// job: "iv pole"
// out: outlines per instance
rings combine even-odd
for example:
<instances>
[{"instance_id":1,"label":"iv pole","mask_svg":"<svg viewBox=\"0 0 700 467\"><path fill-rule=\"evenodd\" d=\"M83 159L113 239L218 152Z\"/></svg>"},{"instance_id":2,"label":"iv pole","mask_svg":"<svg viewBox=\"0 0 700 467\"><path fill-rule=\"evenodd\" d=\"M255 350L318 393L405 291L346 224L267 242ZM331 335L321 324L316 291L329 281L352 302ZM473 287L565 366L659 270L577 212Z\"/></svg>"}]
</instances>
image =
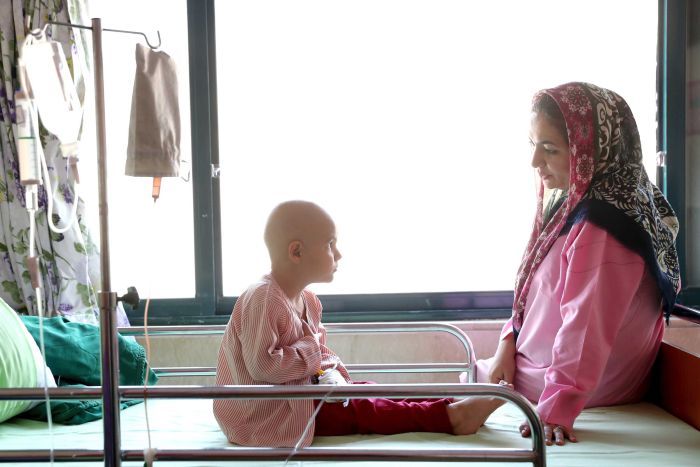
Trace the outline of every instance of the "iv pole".
<instances>
[{"instance_id":1,"label":"iv pole","mask_svg":"<svg viewBox=\"0 0 700 467\"><path fill-rule=\"evenodd\" d=\"M97 293L100 312L101 342L101 359L103 408L104 462L106 466L121 466L119 372L118 346L116 334L115 316L117 303L117 294L111 290L108 215L108 201L106 155L106 136L102 42L102 32L106 31L142 35L151 49L160 47L160 32L158 32L158 45L151 45L144 33L135 31L108 29L102 29L101 18L92 18L90 26L48 21L47 24L92 30L93 47L95 102L97 149L99 218L100 222L100 256L101 290Z\"/></svg>"},{"instance_id":2,"label":"iv pole","mask_svg":"<svg viewBox=\"0 0 700 467\"><path fill-rule=\"evenodd\" d=\"M101 289L98 295L100 310L102 361L104 460L106 466L121 466L120 431L120 405L118 389L119 383L118 350L115 325L116 293L111 291L111 286L108 219L106 153L106 135L102 46L102 27L100 18L92 18L92 26L95 96L96 130L97 138L99 209L100 231L100 247Z\"/></svg>"}]
</instances>

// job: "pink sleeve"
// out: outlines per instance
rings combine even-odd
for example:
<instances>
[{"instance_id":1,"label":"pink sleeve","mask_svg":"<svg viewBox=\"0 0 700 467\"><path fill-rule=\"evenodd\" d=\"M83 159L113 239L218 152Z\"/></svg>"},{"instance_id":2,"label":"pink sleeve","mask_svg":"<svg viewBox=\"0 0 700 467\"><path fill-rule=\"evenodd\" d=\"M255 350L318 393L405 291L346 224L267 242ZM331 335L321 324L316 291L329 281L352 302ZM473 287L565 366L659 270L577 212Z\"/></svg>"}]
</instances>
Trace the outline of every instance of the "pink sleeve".
<instances>
[{"instance_id":1,"label":"pink sleeve","mask_svg":"<svg viewBox=\"0 0 700 467\"><path fill-rule=\"evenodd\" d=\"M278 323L289 323L290 319L277 319L289 313L282 303L266 299L253 302L250 309L244 311L241 321L241 330L239 337L242 345L244 362L250 374L255 380L267 382L273 384L281 384L313 375L320 368L321 358L320 347L313 336L307 335L289 345L280 345L280 336L287 330L278 328Z\"/></svg>"},{"instance_id":2,"label":"pink sleeve","mask_svg":"<svg viewBox=\"0 0 700 467\"><path fill-rule=\"evenodd\" d=\"M325 370L335 366L349 383L351 380L347 371L344 365L338 356L327 345L327 332L321 321L322 311L322 305L317 296L311 295L308 302L312 308L312 312L310 315L312 323L316 326L320 335L319 341L321 352L321 362L320 369Z\"/></svg>"},{"instance_id":3,"label":"pink sleeve","mask_svg":"<svg viewBox=\"0 0 700 467\"><path fill-rule=\"evenodd\" d=\"M538 404L538 412L544 422L572 428L574 422L597 387L608 360L612 346L643 277L645 266L641 257L624 247L600 228L588 229L583 228L567 254L568 263L561 304L562 325L556 336L552 353L552 363L545 373L545 385Z\"/></svg>"},{"instance_id":4,"label":"pink sleeve","mask_svg":"<svg viewBox=\"0 0 700 467\"><path fill-rule=\"evenodd\" d=\"M322 357L321 368L323 370L334 367L339 371L348 382L351 381L348 373L344 365L340 359L326 344L326 335L327 333L324 326L319 323L319 330L321 334L320 344Z\"/></svg>"},{"instance_id":5,"label":"pink sleeve","mask_svg":"<svg viewBox=\"0 0 700 467\"><path fill-rule=\"evenodd\" d=\"M504 325L501 332L500 337L500 341L501 341L505 340L508 336L513 335L513 331L512 316Z\"/></svg>"}]
</instances>

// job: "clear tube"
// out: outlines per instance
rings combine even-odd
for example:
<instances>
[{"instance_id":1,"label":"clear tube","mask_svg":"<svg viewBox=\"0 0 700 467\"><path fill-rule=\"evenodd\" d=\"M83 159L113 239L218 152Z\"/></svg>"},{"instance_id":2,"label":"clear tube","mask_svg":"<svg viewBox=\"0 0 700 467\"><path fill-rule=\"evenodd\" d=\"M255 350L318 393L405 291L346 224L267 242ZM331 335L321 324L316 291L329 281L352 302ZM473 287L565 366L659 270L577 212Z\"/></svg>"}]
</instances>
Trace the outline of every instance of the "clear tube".
<instances>
[{"instance_id":1,"label":"clear tube","mask_svg":"<svg viewBox=\"0 0 700 467\"><path fill-rule=\"evenodd\" d=\"M41 160L44 176L45 184L45 188L47 195L47 217L50 229L57 233L63 233L69 230L73 225L77 217L77 209L79 197L79 184L74 180L73 188L74 192L73 201L70 218L64 227L58 227L53 221L53 192L45 159L42 154Z\"/></svg>"},{"instance_id":2,"label":"clear tube","mask_svg":"<svg viewBox=\"0 0 700 467\"><path fill-rule=\"evenodd\" d=\"M44 314L42 294L42 284L39 264L36 252L35 236L36 230L36 221L35 217L38 207L38 188L35 183L26 187L25 192L26 205L29 216L29 235L28 239L29 247L29 254L27 260L27 267L31 280L35 295L36 307L37 314L39 318L39 346L42 357L46 362L46 356L43 324ZM50 456L50 465L54 466L54 446L52 424L52 416L48 389L49 373L45 364L43 369L44 375L44 398L46 409L46 413L49 430Z\"/></svg>"}]
</instances>

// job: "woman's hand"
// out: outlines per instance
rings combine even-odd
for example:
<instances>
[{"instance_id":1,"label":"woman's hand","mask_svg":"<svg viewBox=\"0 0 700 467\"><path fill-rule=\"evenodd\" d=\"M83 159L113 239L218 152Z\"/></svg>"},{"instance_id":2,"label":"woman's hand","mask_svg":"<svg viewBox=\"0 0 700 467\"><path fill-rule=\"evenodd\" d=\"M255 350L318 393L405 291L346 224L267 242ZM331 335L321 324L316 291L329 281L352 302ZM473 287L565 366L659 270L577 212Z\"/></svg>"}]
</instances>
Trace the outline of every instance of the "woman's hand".
<instances>
[{"instance_id":1,"label":"woman's hand","mask_svg":"<svg viewBox=\"0 0 700 467\"><path fill-rule=\"evenodd\" d=\"M572 429L558 425L544 423L544 432L545 442L548 446L555 444L560 446L565 444L565 440L567 439L571 442L576 443L577 439ZM531 429L529 423L526 421L520 425L519 430L522 437L530 437L531 433Z\"/></svg>"},{"instance_id":2,"label":"woman's hand","mask_svg":"<svg viewBox=\"0 0 700 467\"><path fill-rule=\"evenodd\" d=\"M493 384L498 384L501 380L513 384L515 369L515 357L516 349L513 335L511 334L500 341L497 351L489 372L489 382Z\"/></svg>"}]
</instances>

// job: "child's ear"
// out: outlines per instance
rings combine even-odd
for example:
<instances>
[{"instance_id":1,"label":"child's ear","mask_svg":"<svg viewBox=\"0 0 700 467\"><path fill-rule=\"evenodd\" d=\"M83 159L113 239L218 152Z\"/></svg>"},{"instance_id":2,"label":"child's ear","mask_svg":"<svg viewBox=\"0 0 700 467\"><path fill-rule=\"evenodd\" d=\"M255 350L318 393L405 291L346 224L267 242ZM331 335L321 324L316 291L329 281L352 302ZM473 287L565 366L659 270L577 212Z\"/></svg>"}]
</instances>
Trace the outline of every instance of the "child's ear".
<instances>
[{"instance_id":1,"label":"child's ear","mask_svg":"<svg viewBox=\"0 0 700 467\"><path fill-rule=\"evenodd\" d=\"M295 263L299 263L301 259L302 253L302 244L300 240L295 240L290 242L288 246L288 255L291 261Z\"/></svg>"}]
</instances>

